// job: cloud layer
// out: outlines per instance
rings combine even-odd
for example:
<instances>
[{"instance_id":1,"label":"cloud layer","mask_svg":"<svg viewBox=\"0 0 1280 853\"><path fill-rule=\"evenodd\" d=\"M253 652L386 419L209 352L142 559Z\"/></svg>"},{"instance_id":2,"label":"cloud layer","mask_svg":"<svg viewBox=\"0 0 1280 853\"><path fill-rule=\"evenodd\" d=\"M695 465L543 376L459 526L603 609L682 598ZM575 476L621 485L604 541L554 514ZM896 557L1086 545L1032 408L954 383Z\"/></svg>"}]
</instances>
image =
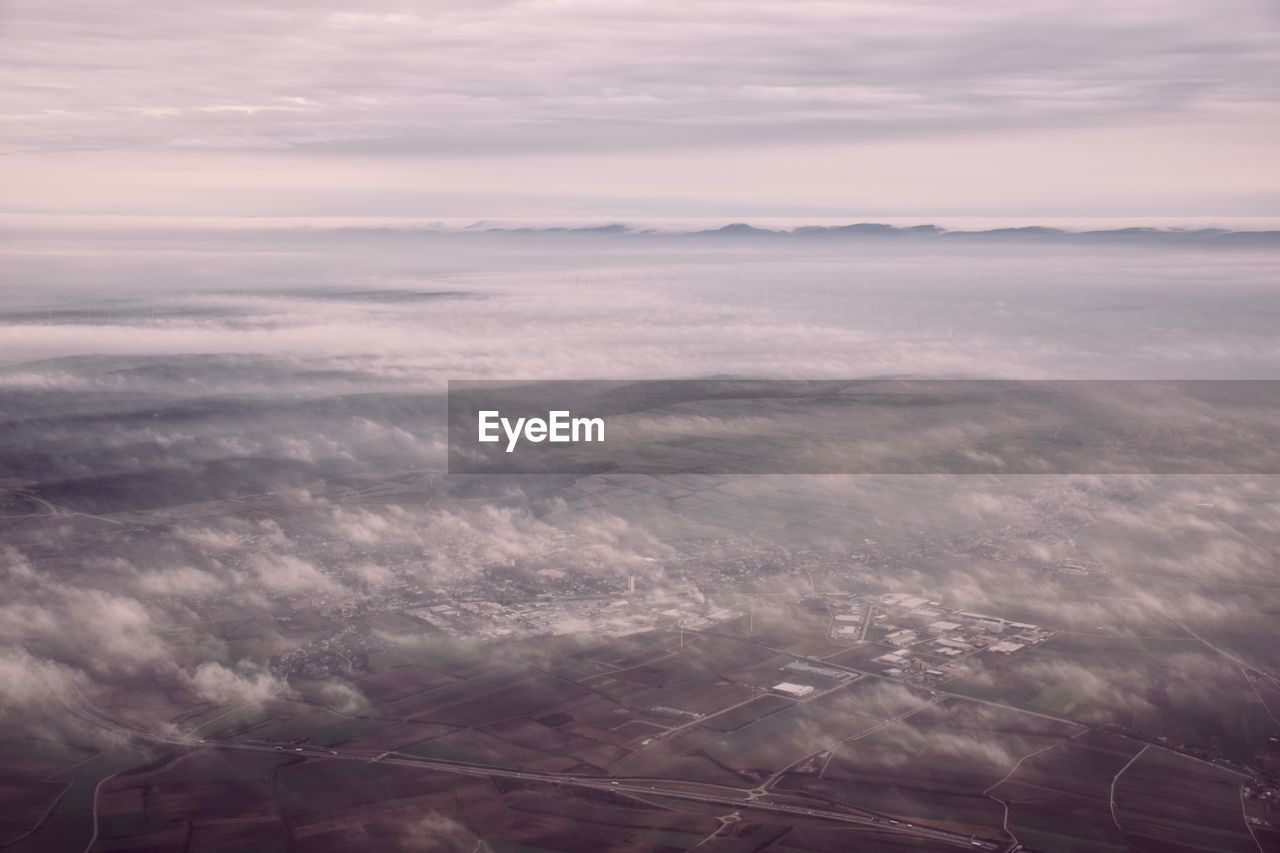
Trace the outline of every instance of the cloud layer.
<instances>
[{"instance_id":1,"label":"cloud layer","mask_svg":"<svg viewBox=\"0 0 1280 853\"><path fill-rule=\"evenodd\" d=\"M1082 6L1064 2L767 2L402 2L157 2L41 4L7 3L1 101L13 210L101 212L490 215L577 213L790 213L1057 212L1063 215L1272 213L1277 186L1267 180L1266 157L1277 126L1277 15L1265 0L1163 4L1139 0ZM96 175L91 188L74 178L87 171Z\"/></svg>"},{"instance_id":2,"label":"cloud layer","mask_svg":"<svg viewBox=\"0 0 1280 853\"><path fill-rule=\"evenodd\" d=\"M580 2L376 3L165 3L137 0L106 14L94 3L12 5L7 12L8 112L20 120L15 142L39 150L74 148L335 146L350 150L405 150L458 153L699 145L739 142L744 135L775 142L871 136L901 136L1171 112L1206 104L1252 109L1275 101L1275 10L1262 2L1163 4L1133 1L1091 8L1053 0L1022 4L762 2L719 4Z\"/></svg>"}]
</instances>

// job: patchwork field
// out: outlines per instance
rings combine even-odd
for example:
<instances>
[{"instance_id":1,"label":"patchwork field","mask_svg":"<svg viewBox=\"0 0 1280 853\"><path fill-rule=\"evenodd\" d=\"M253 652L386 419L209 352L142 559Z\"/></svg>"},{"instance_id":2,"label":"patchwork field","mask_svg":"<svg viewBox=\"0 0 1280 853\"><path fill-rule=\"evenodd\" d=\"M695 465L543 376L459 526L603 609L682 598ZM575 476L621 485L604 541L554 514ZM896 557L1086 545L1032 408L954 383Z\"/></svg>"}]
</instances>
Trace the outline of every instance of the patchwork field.
<instances>
[{"instance_id":1,"label":"patchwork field","mask_svg":"<svg viewBox=\"0 0 1280 853\"><path fill-rule=\"evenodd\" d=\"M1243 823L1240 775L1119 726L1096 726L1102 701L1080 702L1055 676L1111 638L1068 638L1007 660L966 668L964 678L931 687L858 670L876 644L853 649L822 640L825 625L811 608L788 607L760 633L738 621L705 633L662 629L610 641L556 638L513 647L510 656L478 661L472 647L445 644L393 656L355 679L370 690L367 704L348 712L321 707L323 684L253 706L184 718L223 748L171 747L150 752L150 764L122 754L110 762L75 751L42 764L16 750L13 775L0 780L5 850L38 851L22 834L39 824L41 839L88 844L79 815L97 815L97 835L90 852L140 850L222 853L425 849L527 851L763 851L1009 849L1018 844L1037 851L1249 851L1258 844ZM1169 674L1169 654L1191 655L1185 641L1125 641L1144 677L1145 703L1124 719L1177 734L1176 712L1200 714L1191 725L1227 725L1269 692L1227 666L1208 679L1225 707L1198 706ZM800 692L784 696L777 686L785 680Z\"/></svg>"}]
</instances>

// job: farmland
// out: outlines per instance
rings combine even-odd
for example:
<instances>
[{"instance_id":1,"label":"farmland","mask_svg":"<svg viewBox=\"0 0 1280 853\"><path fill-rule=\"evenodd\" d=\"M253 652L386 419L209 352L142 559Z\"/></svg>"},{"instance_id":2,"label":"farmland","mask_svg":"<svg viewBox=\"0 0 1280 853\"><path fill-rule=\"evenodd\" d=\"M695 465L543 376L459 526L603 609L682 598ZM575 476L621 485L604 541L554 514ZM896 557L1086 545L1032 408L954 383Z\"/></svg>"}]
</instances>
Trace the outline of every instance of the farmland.
<instances>
[{"instance_id":1,"label":"farmland","mask_svg":"<svg viewBox=\"0 0 1280 853\"><path fill-rule=\"evenodd\" d=\"M1249 849L1250 837L1240 818L1240 774L1120 731L1070 719L1070 710L1041 698L1053 685L1023 690L1017 666L1036 666L1041 657L1080 655L1079 642L1050 643L1030 654L971 669L949 691L884 676L859 646L826 642L824 623L801 608L790 618L761 618L759 631L739 619L708 631L657 630L608 641L527 641L505 658L479 658L472 647L443 645L419 662L392 659L359 677L375 698L356 714L344 715L300 701L276 701L205 727L231 749L177 747L140 766L117 766L97 793L98 851L139 849L336 851L373 843L407 851L426 838L447 840L447 850L484 843L496 851L678 850L682 849L807 851L854 843L865 850L926 850L939 843L1000 850L1019 842L1032 849ZM16 828L61 795L66 784L52 777L43 785L10 796ZM993 689L988 676L1004 668L1014 674ZM773 688L784 680L802 693L786 696Z\"/></svg>"},{"instance_id":2,"label":"farmland","mask_svg":"<svg viewBox=\"0 0 1280 853\"><path fill-rule=\"evenodd\" d=\"M668 557L663 586L647 575L584 579L555 567L525 574L503 565L460 587L411 587L357 602L307 593L246 617L219 600L200 605L211 638L187 626L167 634L188 666L216 680L121 670L110 688L54 679L47 701L76 720L76 731L57 750L40 741L5 740L0 847L26 852L49 844L95 850L275 851L418 850L428 841L445 850L636 851L1012 850L1239 849L1274 838L1274 788L1264 756L1279 696L1273 677L1248 654L1266 628L1256 614L1226 631L1192 621L1125 625L1088 609L1089 623L1069 611L1132 590L1088 563L1073 561L1038 602L1002 586L979 606L948 592L957 571L982 571L1003 555L991 544L905 548L891 529L849 553L795 545L775 494L734 478L658 480L617 476L617 488L590 483L570 501L552 503L548 516L581 512L601 501L702 501L675 529L703 531ZM133 542L130 530L80 514L66 528L100 526L97 542ZM734 526L759 508L761 523L750 536L705 537L715 518ZM811 524L833 530L840 522L834 504L817 497ZM32 647L70 656L65 637L52 630ZM557 562L573 551L573 538L556 531L547 546ZM306 506L279 517L322 529ZM891 485L919 499L937 483ZM1274 603L1261 591L1253 604L1260 612ZM1029 583L1030 570L1018 563L1010 570Z\"/></svg>"}]
</instances>

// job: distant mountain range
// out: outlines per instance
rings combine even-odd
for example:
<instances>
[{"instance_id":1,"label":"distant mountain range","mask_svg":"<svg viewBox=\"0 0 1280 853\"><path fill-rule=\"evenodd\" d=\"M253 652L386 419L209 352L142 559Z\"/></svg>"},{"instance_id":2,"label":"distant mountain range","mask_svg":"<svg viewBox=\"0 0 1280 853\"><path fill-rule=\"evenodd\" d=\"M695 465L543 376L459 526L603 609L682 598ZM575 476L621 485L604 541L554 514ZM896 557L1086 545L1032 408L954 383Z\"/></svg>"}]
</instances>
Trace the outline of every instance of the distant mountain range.
<instances>
[{"instance_id":1,"label":"distant mountain range","mask_svg":"<svg viewBox=\"0 0 1280 853\"><path fill-rule=\"evenodd\" d=\"M1190 229L1141 227L1089 230L1069 230L1042 226L1010 227L981 230L951 230L934 225L900 226L871 222L824 226L813 225L774 229L739 222L713 228L680 231L619 223L577 226L505 226L487 223L478 223L461 231L446 229L354 228L341 230L373 232L558 235L591 235L654 238L681 238L735 241L778 240L852 241L856 240L941 241L972 243L1003 242L1110 245L1147 245L1158 244L1200 246L1280 248L1280 230L1235 230L1215 228Z\"/></svg>"}]
</instances>

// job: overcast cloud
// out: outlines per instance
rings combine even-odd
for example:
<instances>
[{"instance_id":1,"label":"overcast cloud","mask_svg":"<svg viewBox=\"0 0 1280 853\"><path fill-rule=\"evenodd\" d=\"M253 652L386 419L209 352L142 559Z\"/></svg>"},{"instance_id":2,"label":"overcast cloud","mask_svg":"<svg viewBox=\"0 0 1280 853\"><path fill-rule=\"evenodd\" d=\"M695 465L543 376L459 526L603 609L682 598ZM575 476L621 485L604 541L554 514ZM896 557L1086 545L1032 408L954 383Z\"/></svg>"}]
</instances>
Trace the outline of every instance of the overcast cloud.
<instances>
[{"instance_id":1,"label":"overcast cloud","mask_svg":"<svg viewBox=\"0 0 1280 853\"><path fill-rule=\"evenodd\" d=\"M1260 215L1273 213L1278 189L1269 161L1276 132L1280 12L1263 0L1098 3L1034 2L594 2L228 2L18 3L0 8L0 148L8 211L246 215L660 215L665 214L880 215L952 212L1040 215Z\"/></svg>"}]
</instances>

